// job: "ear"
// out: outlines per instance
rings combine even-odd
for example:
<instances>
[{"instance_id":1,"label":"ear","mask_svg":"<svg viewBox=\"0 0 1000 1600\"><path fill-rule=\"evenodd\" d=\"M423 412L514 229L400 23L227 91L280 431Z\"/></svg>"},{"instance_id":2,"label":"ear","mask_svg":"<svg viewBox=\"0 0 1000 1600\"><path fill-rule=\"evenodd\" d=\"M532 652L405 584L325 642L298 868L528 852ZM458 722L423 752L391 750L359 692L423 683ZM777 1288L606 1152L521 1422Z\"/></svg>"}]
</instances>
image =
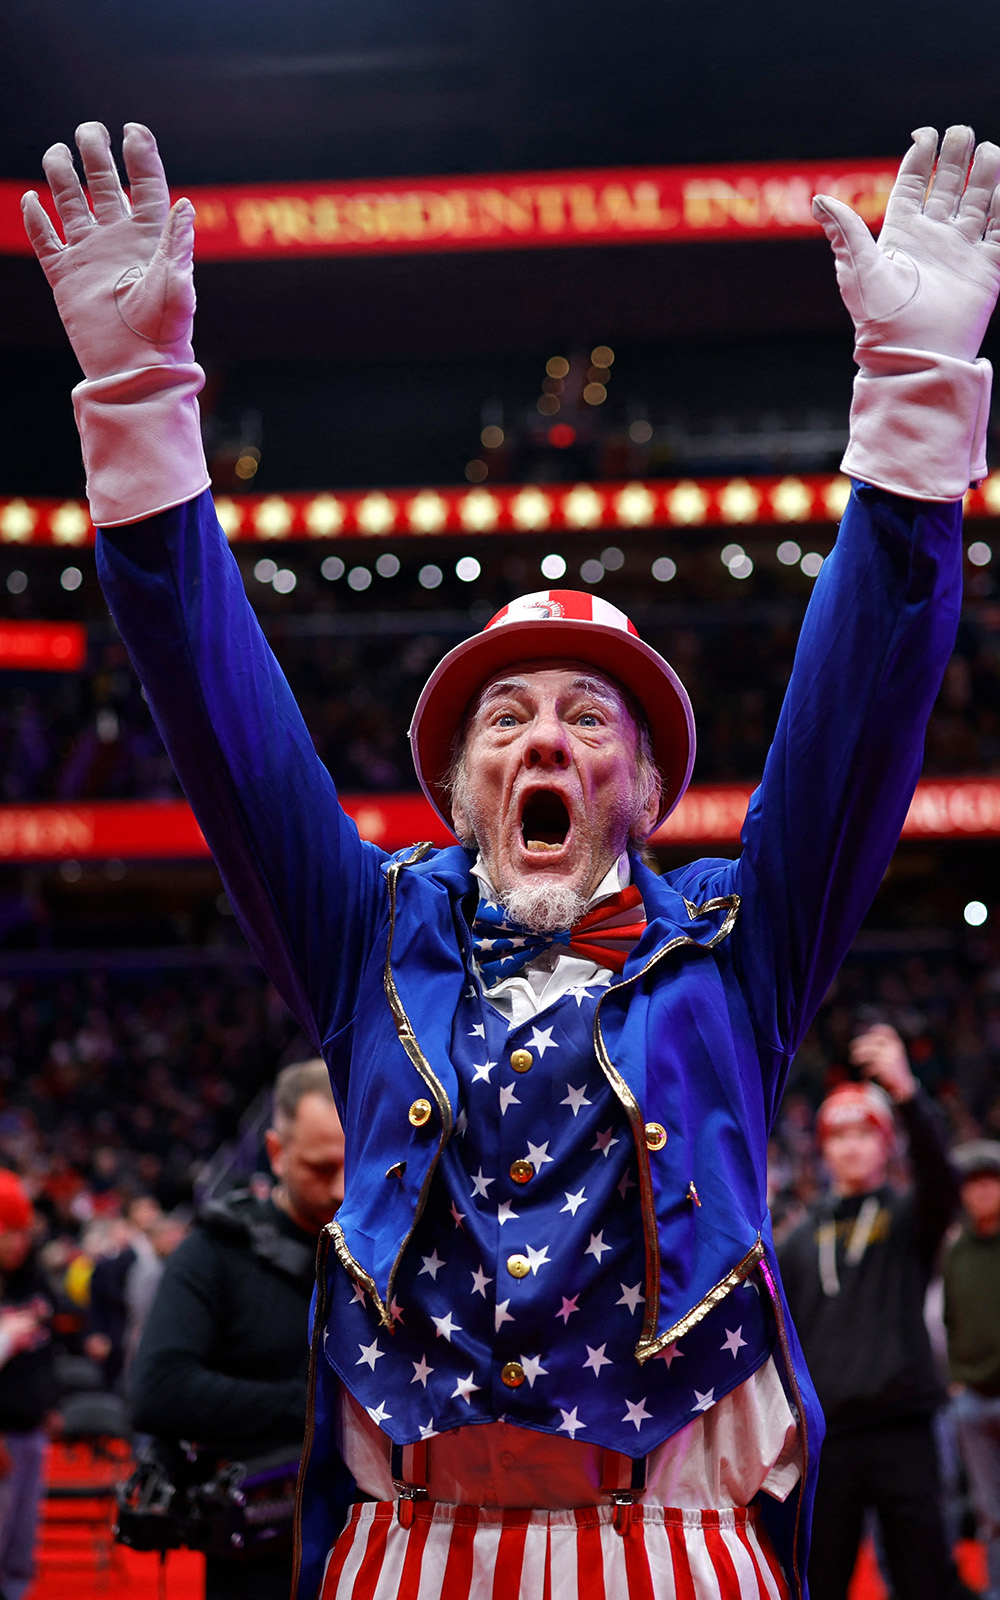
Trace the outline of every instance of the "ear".
<instances>
[{"instance_id":1,"label":"ear","mask_svg":"<svg viewBox=\"0 0 1000 1600\"><path fill-rule=\"evenodd\" d=\"M637 817L631 830L631 836L637 843L644 843L654 830L661 805L661 792L659 784L657 784L643 809Z\"/></svg>"},{"instance_id":2,"label":"ear","mask_svg":"<svg viewBox=\"0 0 1000 1600\"><path fill-rule=\"evenodd\" d=\"M284 1147L281 1139L274 1128L269 1128L265 1134L265 1147L270 1167L274 1176L279 1179L284 1178Z\"/></svg>"}]
</instances>

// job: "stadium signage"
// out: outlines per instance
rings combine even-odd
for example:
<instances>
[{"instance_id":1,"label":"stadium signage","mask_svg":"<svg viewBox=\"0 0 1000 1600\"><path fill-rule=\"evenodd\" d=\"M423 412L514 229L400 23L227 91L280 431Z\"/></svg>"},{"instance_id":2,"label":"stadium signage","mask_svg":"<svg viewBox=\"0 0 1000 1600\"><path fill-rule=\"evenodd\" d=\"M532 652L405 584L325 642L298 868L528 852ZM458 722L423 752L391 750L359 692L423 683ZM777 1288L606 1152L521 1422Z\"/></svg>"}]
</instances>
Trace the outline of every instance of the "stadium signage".
<instances>
[{"instance_id":1,"label":"stadium signage","mask_svg":"<svg viewBox=\"0 0 1000 1600\"><path fill-rule=\"evenodd\" d=\"M82 624L6 621L0 622L0 669L28 671L77 671L83 666L86 656L87 640L86 629Z\"/></svg>"},{"instance_id":2,"label":"stadium signage","mask_svg":"<svg viewBox=\"0 0 1000 1600\"><path fill-rule=\"evenodd\" d=\"M202 859L210 853L192 813L184 801L83 803L0 807L0 862ZM1000 779L961 778L920 783L903 827L903 838L944 839L948 838L989 839L1000 837ZM654 844L688 846L736 846L752 790L750 784L692 785L675 811L654 835ZM391 851L420 838L442 846L454 841L421 794L342 795L342 803L364 838Z\"/></svg>"},{"instance_id":3,"label":"stadium signage","mask_svg":"<svg viewBox=\"0 0 1000 1600\"><path fill-rule=\"evenodd\" d=\"M343 256L783 237L818 233L809 208L815 192L831 193L854 207L874 227L881 221L895 170L894 161L861 160L575 170L340 183L291 183L188 188L195 207L199 260L231 260L293 256ZM26 184L0 183L0 253L28 253L18 206Z\"/></svg>"}]
</instances>

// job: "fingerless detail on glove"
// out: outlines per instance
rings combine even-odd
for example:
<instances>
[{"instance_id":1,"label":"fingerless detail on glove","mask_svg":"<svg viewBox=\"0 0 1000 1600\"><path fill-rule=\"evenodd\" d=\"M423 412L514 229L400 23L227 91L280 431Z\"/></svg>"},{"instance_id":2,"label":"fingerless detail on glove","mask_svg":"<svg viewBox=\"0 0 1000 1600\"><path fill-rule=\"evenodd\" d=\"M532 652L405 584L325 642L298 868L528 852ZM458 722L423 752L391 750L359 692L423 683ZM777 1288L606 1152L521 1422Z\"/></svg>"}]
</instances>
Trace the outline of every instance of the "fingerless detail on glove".
<instances>
[{"instance_id":1,"label":"fingerless detail on glove","mask_svg":"<svg viewBox=\"0 0 1000 1600\"><path fill-rule=\"evenodd\" d=\"M933 501L956 501L987 475L985 447L992 377L991 363L983 359L971 362L915 350L883 347L858 350L860 369L855 380L850 422L850 438L841 469L850 477L910 498Z\"/></svg>"},{"instance_id":2,"label":"fingerless detail on glove","mask_svg":"<svg viewBox=\"0 0 1000 1600\"><path fill-rule=\"evenodd\" d=\"M202 367L193 362L174 365L158 365L81 383L73 390L73 402L81 438L92 521L99 527L113 527L139 521L193 499L210 485L202 441L197 396L206 381Z\"/></svg>"}]
</instances>

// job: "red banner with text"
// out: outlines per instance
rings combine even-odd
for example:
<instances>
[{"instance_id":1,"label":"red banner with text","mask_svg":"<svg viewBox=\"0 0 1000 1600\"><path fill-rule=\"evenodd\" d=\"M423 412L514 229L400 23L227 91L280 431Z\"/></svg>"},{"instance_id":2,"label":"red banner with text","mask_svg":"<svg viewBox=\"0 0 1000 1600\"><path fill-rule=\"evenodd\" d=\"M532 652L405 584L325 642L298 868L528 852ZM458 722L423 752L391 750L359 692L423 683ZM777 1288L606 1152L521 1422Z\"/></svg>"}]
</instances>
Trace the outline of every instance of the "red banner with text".
<instances>
[{"instance_id":1,"label":"red banner with text","mask_svg":"<svg viewBox=\"0 0 1000 1600\"><path fill-rule=\"evenodd\" d=\"M814 193L832 194L854 207L873 228L881 222L897 164L891 159L852 161L812 161L672 167L639 167L327 183L320 182L194 187L185 191L196 206L197 256L204 261L295 256L345 256L799 236L819 233L810 208ZM28 184L0 181L0 253L29 254L20 216L20 196Z\"/></svg>"},{"instance_id":2,"label":"red banner with text","mask_svg":"<svg viewBox=\"0 0 1000 1600\"><path fill-rule=\"evenodd\" d=\"M201 859L209 853L205 840L187 804L182 801L0 805L0 862ZM956 838L987 840L1000 838L1000 779L925 780L919 786L903 828L903 838L941 839ZM694 785L653 839L654 844L697 848L736 845L752 789L749 784ZM419 839L442 845L455 842L421 794L420 793L342 796L345 811L354 819L362 836L390 852Z\"/></svg>"}]
</instances>

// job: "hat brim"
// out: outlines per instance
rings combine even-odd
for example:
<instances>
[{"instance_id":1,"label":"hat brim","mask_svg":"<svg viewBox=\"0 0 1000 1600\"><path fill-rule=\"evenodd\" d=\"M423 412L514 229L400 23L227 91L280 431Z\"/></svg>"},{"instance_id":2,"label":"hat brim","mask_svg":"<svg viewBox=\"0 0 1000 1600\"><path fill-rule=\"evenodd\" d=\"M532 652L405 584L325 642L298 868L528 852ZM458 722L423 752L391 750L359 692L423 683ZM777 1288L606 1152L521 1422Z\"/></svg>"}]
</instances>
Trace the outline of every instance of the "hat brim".
<instances>
[{"instance_id":1,"label":"hat brim","mask_svg":"<svg viewBox=\"0 0 1000 1600\"><path fill-rule=\"evenodd\" d=\"M691 703L680 679L664 658L638 637L613 626L564 618L548 618L501 623L469 638L452 649L432 672L417 702L409 732L413 760L421 789L440 818L454 830L445 782L451 766L455 736L476 693L489 678L517 663L567 659L584 663L613 678L634 696L647 720L654 758L664 780L657 828L679 802L689 784L695 756L695 729Z\"/></svg>"}]
</instances>

